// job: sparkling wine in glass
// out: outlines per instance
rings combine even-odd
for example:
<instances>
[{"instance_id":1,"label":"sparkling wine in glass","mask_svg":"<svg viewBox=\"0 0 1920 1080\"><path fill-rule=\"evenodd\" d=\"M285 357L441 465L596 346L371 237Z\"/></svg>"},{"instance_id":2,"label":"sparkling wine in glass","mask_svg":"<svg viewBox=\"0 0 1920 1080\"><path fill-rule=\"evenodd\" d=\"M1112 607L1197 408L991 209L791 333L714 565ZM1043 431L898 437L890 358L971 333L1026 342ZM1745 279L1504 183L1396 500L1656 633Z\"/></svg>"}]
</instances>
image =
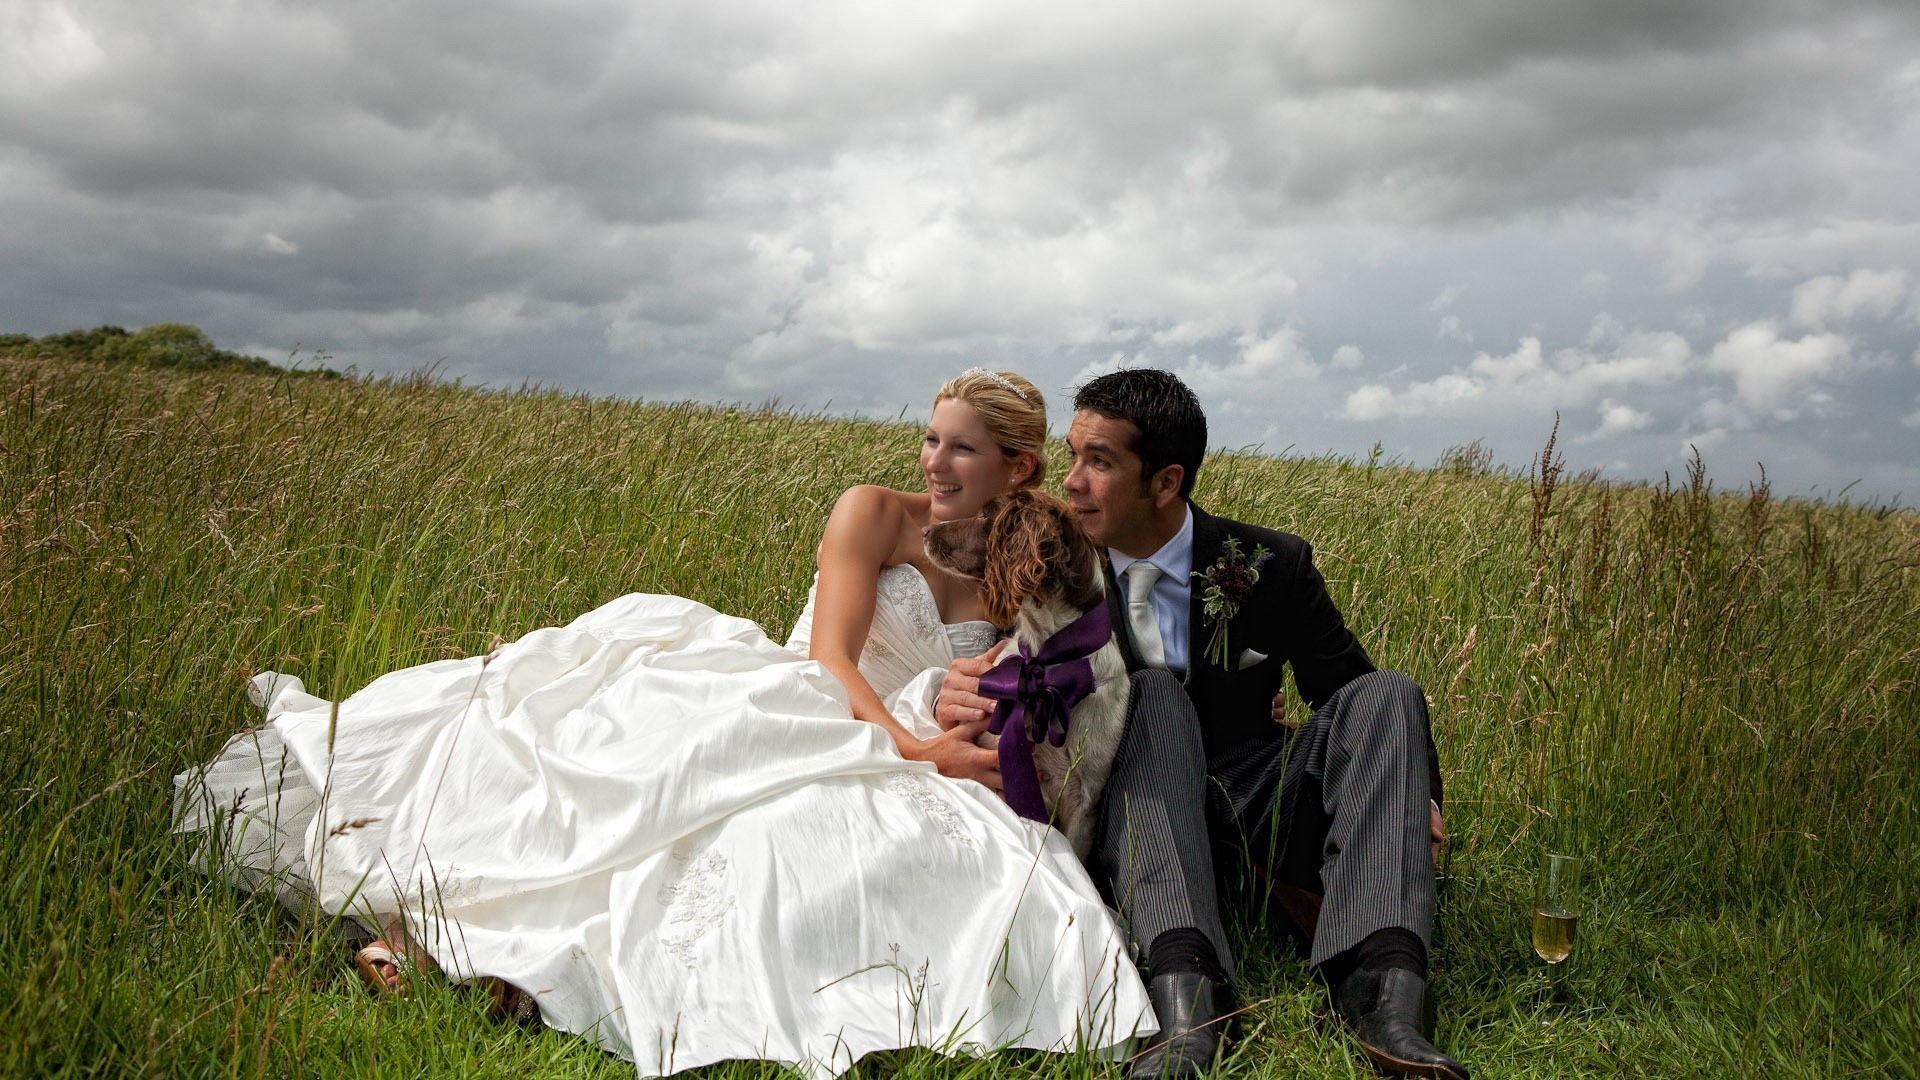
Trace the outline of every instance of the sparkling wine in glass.
<instances>
[{"instance_id":1,"label":"sparkling wine in glass","mask_svg":"<svg viewBox=\"0 0 1920 1080\"><path fill-rule=\"evenodd\" d=\"M1556 854L1546 854L1540 867L1532 923L1532 939L1535 952L1549 964L1558 964L1567 959L1574 947L1578 920L1582 909L1581 886L1582 862L1577 858Z\"/></svg>"}]
</instances>

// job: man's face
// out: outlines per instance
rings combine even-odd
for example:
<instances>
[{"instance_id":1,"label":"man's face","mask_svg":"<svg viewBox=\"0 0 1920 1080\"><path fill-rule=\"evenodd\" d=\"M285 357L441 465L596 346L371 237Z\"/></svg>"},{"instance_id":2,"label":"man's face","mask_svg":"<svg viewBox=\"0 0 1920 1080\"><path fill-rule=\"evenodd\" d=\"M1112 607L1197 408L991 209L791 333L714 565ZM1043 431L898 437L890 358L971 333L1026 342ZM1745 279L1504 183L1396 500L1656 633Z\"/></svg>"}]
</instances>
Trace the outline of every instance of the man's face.
<instances>
[{"instance_id":1,"label":"man's face","mask_svg":"<svg viewBox=\"0 0 1920 1080\"><path fill-rule=\"evenodd\" d=\"M1094 542L1140 557L1152 554L1158 543L1144 551L1132 550L1156 534L1157 512L1165 500L1157 497L1142 473L1143 462L1130 448L1138 431L1132 422L1110 418L1088 409L1075 414L1066 437L1072 461L1063 483L1067 501Z\"/></svg>"}]
</instances>

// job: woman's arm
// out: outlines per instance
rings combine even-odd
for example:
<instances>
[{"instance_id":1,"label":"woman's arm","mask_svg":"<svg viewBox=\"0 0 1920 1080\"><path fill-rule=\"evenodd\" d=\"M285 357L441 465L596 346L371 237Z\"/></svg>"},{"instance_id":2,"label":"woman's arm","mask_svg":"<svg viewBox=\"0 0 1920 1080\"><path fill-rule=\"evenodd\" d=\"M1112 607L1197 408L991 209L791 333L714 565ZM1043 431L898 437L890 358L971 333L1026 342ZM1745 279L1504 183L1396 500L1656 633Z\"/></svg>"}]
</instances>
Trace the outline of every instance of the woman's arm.
<instances>
[{"instance_id":1,"label":"woman's arm","mask_svg":"<svg viewBox=\"0 0 1920 1080\"><path fill-rule=\"evenodd\" d=\"M830 516L817 555L819 574L809 648L809 657L822 664L846 689L853 716L885 729L905 759L932 761L946 776L976 780L998 790L1000 784L997 753L973 744L987 722L957 725L931 740L918 740L900 724L856 666L866 643L877 601L878 576L914 524L896 493L876 486L857 486L841 494Z\"/></svg>"},{"instance_id":2,"label":"woman's arm","mask_svg":"<svg viewBox=\"0 0 1920 1080\"><path fill-rule=\"evenodd\" d=\"M905 752L907 744L917 742L887 710L882 700L857 669L857 660L865 646L877 601L878 577L909 523L906 511L889 489L866 485L850 488L839 497L829 518L816 558L819 572L809 650L810 657L823 665L846 689L854 717L880 725Z\"/></svg>"}]
</instances>

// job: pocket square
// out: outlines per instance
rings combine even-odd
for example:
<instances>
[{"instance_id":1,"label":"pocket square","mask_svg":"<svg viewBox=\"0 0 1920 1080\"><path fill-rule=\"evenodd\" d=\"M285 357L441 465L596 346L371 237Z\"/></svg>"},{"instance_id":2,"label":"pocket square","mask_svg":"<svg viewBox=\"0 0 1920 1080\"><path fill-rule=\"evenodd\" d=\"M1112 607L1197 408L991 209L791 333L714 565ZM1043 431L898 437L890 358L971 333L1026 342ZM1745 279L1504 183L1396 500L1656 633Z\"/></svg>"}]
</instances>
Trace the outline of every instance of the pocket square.
<instances>
[{"instance_id":1,"label":"pocket square","mask_svg":"<svg viewBox=\"0 0 1920 1080\"><path fill-rule=\"evenodd\" d=\"M1237 669L1245 669L1260 664L1268 659L1268 655L1251 649L1245 649L1238 658Z\"/></svg>"}]
</instances>

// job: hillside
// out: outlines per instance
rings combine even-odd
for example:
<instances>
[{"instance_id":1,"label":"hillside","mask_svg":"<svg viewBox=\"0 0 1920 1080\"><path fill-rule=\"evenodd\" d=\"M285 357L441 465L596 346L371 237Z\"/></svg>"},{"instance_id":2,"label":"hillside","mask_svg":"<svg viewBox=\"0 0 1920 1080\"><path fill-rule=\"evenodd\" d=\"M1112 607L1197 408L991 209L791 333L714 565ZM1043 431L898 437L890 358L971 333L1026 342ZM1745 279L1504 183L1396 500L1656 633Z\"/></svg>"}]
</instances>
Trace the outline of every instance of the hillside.
<instances>
[{"instance_id":1,"label":"hillside","mask_svg":"<svg viewBox=\"0 0 1920 1080\"><path fill-rule=\"evenodd\" d=\"M806 597L819 530L836 494L854 481L917 486L914 426L529 392L481 392L416 380L312 379L227 367L106 364L39 354L0 361L0 787L11 794L0 895L0 1075L632 1075L579 1039L491 1027L473 997L429 984L403 1004L368 998L328 932L195 874L167 830L171 778L259 719L243 693L246 676L267 666L301 675L316 694L338 698L393 667L475 653L633 590L683 594L782 634ZM1218 456L1203 470L1195 499L1209 509L1308 536L1334 595L1377 663L1410 672L1431 696L1447 782L1449 826L1434 956L1445 1044L1479 1076L1898 1075L1920 1045L1920 696L1920 515L1712 492L1698 479L1651 487L1571 482L1551 453L1531 478L1334 460ZM1347 1044L1311 1021L1322 997L1294 960L1247 961L1253 1011L1234 1075L1337 1077L1359 1067ZM1525 941L1533 864L1548 849L1593 860L1578 953L1552 988ZM909 1053L868 1062L862 1073L959 1076L974 1066ZM1073 1058L996 1058L996 1071L1082 1076L1108 1068ZM1272 936L1245 918L1245 953L1271 956Z\"/></svg>"}]
</instances>

